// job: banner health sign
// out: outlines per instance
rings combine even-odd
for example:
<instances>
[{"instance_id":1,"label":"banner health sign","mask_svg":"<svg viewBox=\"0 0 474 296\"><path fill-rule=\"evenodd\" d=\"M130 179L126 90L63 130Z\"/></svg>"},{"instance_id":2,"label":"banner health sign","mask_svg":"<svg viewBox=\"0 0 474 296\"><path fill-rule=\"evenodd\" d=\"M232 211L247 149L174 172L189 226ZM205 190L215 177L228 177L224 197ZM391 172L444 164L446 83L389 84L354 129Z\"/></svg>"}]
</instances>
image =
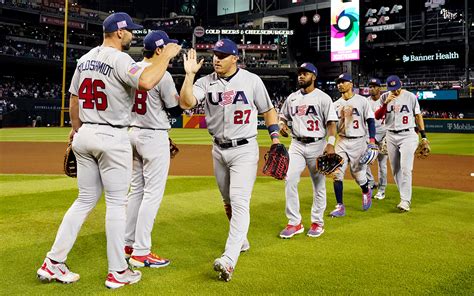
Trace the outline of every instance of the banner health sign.
<instances>
[{"instance_id":1,"label":"banner health sign","mask_svg":"<svg viewBox=\"0 0 474 296\"><path fill-rule=\"evenodd\" d=\"M359 28L360 21L359 12L359 0L331 0L331 61L338 61L359 60L360 53L359 40L360 35Z\"/></svg>"}]
</instances>

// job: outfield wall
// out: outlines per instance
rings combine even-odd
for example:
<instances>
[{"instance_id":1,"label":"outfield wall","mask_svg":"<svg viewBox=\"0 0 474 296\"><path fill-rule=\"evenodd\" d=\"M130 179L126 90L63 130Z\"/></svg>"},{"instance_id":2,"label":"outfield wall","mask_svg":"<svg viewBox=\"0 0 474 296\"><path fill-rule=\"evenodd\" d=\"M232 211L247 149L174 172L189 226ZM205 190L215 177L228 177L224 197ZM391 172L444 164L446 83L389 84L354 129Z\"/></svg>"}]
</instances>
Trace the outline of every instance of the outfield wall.
<instances>
[{"instance_id":1,"label":"outfield wall","mask_svg":"<svg viewBox=\"0 0 474 296\"><path fill-rule=\"evenodd\" d=\"M452 133L474 133L474 120L468 119L425 119L425 128L427 132ZM190 116L186 115L182 115L181 117L177 118L173 118L171 121L173 128L207 128L207 126L204 115L194 115ZM263 116L258 116L258 129L266 129L265 122Z\"/></svg>"}]
</instances>

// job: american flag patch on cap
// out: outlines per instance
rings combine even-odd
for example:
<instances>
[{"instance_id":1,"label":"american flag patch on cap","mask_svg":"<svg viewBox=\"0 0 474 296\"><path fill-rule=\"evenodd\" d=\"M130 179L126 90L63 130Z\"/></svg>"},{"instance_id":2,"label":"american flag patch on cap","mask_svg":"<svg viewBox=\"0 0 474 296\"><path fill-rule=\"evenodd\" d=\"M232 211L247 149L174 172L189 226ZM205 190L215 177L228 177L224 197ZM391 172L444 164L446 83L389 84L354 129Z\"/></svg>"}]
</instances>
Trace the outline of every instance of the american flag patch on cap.
<instances>
[{"instance_id":1,"label":"american flag patch on cap","mask_svg":"<svg viewBox=\"0 0 474 296\"><path fill-rule=\"evenodd\" d=\"M127 27L127 23L124 19L123 21L117 22L117 27L120 29L126 27Z\"/></svg>"},{"instance_id":2,"label":"american flag patch on cap","mask_svg":"<svg viewBox=\"0 0 474 296\"><path fill-rule=\"evenodd\" d=\"M160 40L155 41L155 45L158 47L162 46L163 44L164 46L164 40L162 39L158 39Z\"/></svg>"}]
</instances>

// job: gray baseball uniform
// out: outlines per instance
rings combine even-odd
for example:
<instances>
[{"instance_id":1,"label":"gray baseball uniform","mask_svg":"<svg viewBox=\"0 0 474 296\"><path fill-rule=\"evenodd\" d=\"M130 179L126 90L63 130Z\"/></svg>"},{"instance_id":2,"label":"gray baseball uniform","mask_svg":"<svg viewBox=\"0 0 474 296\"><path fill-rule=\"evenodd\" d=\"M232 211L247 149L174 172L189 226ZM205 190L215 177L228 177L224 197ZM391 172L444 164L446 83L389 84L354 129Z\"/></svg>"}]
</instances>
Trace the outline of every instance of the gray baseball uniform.
<instances>
[{"instance_id":1,"label":"gray baseball uniform","mask_svg":"<svg viewBox=\"0 0 474 296\"><path fill-rule=\"evenodd\" d=\"M204 105L208 130L215 140L212 151L215 177L224 202L231 205L232 213L228 237L223 255L229 258L234 267L237 263L242 245L247 236L250 220L249 209L251 194L256 177L259 155L258 144L256 140L257 132L257 115L271 110L273 106L264 84L258 76L243 69L239 69L230 79L219 78L215 72L197 80L194 85L193 92L196 99L200 102L204 101Z\"/></svg>"},{"instance_id":2,"label":"gray baseball uniform","mask_svg":"<svg viewBox=\"0 0 474 296\"><path fill-rule=\"evenodd\" d=\"M347 100L341 97L334 104L339 118L338 129L339 138L334 151L344 159L344 164L335 172L335 181L343 181L344 175L348 165L350 162L350 170L353 177L359 185L363 185L367 182L366 171L367 165L358 163L360 158L367 149L367 140L368 130L366 122L367 118L374 118L374 114L366 98L355 93L353 97Z\"/></svg>"},{"instance_id":3,"label":"gray baseball uniform","mask_svg":"<svg viewBox=\"0 0 474 296\"><path fill-rule=\"evenodd\" d=\"M377 157L378 167L378 173L379 181L378 192L384 192L387 184L387 163L388 155L383 154L379 153ZM379 120L375 119L376 134L375 139L380 148L382 142L386 135L386 128L384 123L385 117ZM370 96L367 99L371 108L373 112L377 111L382 105L381 99L380 99L374 101ZM374 182L374 177L371 171L370 166L367 166L367 178L370 182Z\"/></svg>"},{"instance_id":4,"label":"gray baseball uniform","mask_svg":"<svg viewBox=\"0 0 474 296\"><path fill-rule=\"evenodd\" d=\"M415 120L415 115L421 113L418 101L414 94L403 89L399 96L387 105L387 112L385 116L385 123L387 130L387 149L393 175L398 189L400 193L401 200L411 203L412 191L412 174L414 158L414 153L418 144L418 137L414 129L416 125ZM383 104L390 92L386 92L380 97Z\"/></svg>"},{"instance_id":5,"label":"gray baseball uniform","mask_svg":"<svg viewBox=\"0 0 474 296\"><path fill-rule=\"evenodd\" d=\"M74 138L72 145L77 159L79 196L64 216L51 251L46 256L56 261L64 262L76 239L79 231L88 214L93 210L104 189L106 204L106 223L107 251L109 271L121 271L126 269L128 265L124 257L124 240L126 213L127 194L130 182L132 166L132 153L127 131L130 121L133 89L137 88L143 68L136 64L129 55L111 47L98 46L79 59L71 84L70 93L79 97L79 116L83 124Z\"/></svg>"},{"instance_id":6,"label":"gray baseball uniform","mask_svg":"<svg viewBox=\"0 0 474 296\"><path fill-rule=\"evenodd\" d=\"M325 176L316 172L316 158L323 153L326 143L326 126L329 121L337 121L338 119L330 96L318 89L314 89L311 93L305 94L299 90L293 93L289 96L281 107L280 116L282 119L286 120L292 131L292 140L289 149L290 161L287 174L285 190L286 200L286 214L289 220L288 225L297 225L301 223L302 219L300 212L300 207L298 191L298 185L301 174L307 165L312 180L313 188L313 200L311 212L311 223L317 223L322 227L324 224L323 216L326 208L326 191Z\"/></svg>"},{"instance_id":7,"label":"gray baseball uniform","mask_svg":"<svg viewBox=\"0 0 474 296\"><path fill-rule=\"evenodd\" d=\"M150 253L152 244L151 237L154 221L162 200L166 184L170 162L170 156L168 131L171 127L169 121L168 115L164 108L170 109L179 105L177 91L173 79L167 71L158 84L152 89L147 92L138 90L135 93L135 104L133 110L131 128L129 134L133 152L133 169L131 187L128 197L127 216L125 239L125 244L133 247L133 256L144 256ZM143 61L136 64L144 68L151 64Z\"/></svg>"}]
</instances>

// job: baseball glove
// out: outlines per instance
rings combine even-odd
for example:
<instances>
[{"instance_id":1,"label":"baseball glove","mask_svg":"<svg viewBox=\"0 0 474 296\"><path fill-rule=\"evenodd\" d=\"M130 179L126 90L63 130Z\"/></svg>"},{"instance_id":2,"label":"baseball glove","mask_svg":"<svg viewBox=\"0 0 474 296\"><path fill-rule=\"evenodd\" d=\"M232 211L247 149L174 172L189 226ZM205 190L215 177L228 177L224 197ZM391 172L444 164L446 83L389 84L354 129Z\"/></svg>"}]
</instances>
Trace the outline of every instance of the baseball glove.
<instances>
[{"instance_id":1,"label":"baseball glove","mask_svg":"<svg viewBox=\"0 0 474 296\"><path fill-rule=\"evenodd\" d=\"M334 153L330 154L324 154L319 156L316 160L316 170L317 172L325 175L329 175L331 174L338 168L342 165L344 161L342 157L337 154Z\"/></svg>"},{"instance_id":2,"label":"baseball glove","mask_svg":"<svg viewBox=\"0 0 474 296\"><path fill-rule=\"evenodd\" d=\"M178 153L179 152L179 148L177 146L172 140L173 139L169 138L170 150L170 158L174 158Z\"/></svg>"},{"instance_id":3,"label":"baseball glove","mask_svg":"<svg viewBox=\"0 0 474 296\"><path fill-rule=\"evenodd\" d=\"M263 168L263 174L271 176L279 180L283 180L286 176L289 164L289 155L284 145L282 144L272 144L269 151L265 154L264 158L265 160L265 164Z\"/></svg>"},{"instance_id":4,"label":"baseball glove","mask_svg":"<svg viewBox=\"0 0 474 296\"><path fill-rule=\"evenodd\" d=\"M419 158L423 159L428 157L430 155L431 149L429 143L430 142L426 139L422 139L419 143L417 148L415 152L415 155Z\"/></svg>"},{"instance_id":5,"label":"baseball glove","mask_svg":"<svg viewBox=\"0 0 474 296\"><path fill-rule=\"evenodd\" d=\"M376 144L369 143L367 146L367 149L359 160L359 163L363 164L367 164L369 165L373 163L377 157L379 152L378 147Z\"/></svg>"},{"instance_id":6,"label":"baseball glove","mask_svg":"<svg viewBox=\"0 0 474 296\"><path fill-rule=\"evenodd\" d=\"M386 137L385 136L381 142L379 142L379 153L383 155L387 155L388 153Z\"/></svg>"},{"instance_id":7,"label":"baseball glove","mask_svg":"<svg viewBox=\"0 0 474 296\"><path fill-rule=\"evenodd\" d=\"M73 178L77 177L77 163L75 155L72 148L72 142L69 142L65 152L64 159L64 173L68 176Z\"/></svg>"}]
</instances>

